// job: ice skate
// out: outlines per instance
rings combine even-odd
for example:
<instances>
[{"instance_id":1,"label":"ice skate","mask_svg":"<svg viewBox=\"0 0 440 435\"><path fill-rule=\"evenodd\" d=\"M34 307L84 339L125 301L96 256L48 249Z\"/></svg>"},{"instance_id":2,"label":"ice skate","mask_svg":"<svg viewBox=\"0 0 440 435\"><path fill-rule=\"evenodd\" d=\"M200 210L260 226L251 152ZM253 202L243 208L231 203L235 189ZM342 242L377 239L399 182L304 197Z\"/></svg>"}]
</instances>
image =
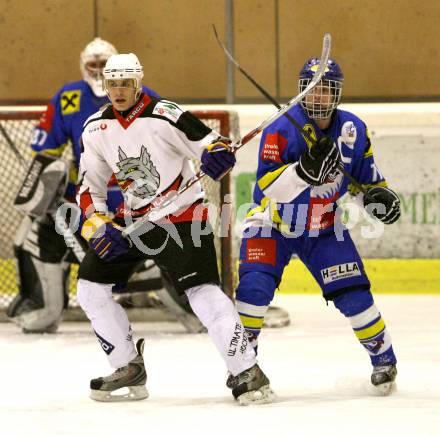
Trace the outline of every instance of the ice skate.
<instances>
[{"instance_id":1,"label":"ice skate","mask_svg":"<svg viewBox=\"0 0 440 435\"><path fill-rule=\"evenodd\" d=\"M228 376L226 382L227 389L228 388L232 390L238 385L238 376L233 376L229 371L227 374Z\"/></svg>"},{"instance_id":2,"label":"ice skate","mask_svg":"<svg viewBox=\"0 0 440 435\"><path fill-rule=\"evenodd\" d=\"M375 366L372 373L371 378L371 382L372 384L380 394L385 396L391 394L395 389L395 380L397 373L396 365L392 364L394 365Z\"/></svg>"},{"instance_id":3,"label":"ice skate","mask_svg":"<svg viewBox=\"0 0 440 435\"><path fill-rule=\"evenodd\" d=\"M136 346L138 354L128 365L118 369L112 374L106 377L92 379L90 383L91 393L90 397L94 400L106 402L141 400L148 397L148 392L145 386L147 377L144 365L143 355L144 343L144 339L138 339ZM117 391L127 388L128 392L122 393Z\"/></svg>"},{"instance_id":4,"label":"ice skate","mask_svg":"<svg viewBox=\"0 0 440 435\"><path fill-rule=\"evenodd\" d=\"M233 378L229 375L227 382L227 386L232 389L232 393L235 399L239 401L240 405L259 404L268 403L272 402L275 396L274 393L270 387L270 381L262 371L257 364Z\"/></svg>"}]
</instances>

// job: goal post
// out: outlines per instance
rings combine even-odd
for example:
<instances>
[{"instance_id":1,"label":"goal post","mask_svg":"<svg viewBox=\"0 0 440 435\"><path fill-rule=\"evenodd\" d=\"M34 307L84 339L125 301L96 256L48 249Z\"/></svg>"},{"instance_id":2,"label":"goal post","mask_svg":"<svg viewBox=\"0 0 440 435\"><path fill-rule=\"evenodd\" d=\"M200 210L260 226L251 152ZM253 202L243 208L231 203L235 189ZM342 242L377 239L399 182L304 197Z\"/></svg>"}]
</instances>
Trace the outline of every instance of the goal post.
<instances>
[{"instance_id":1,"label":"goal post","mask_svg":"<svg viewBox=\"0 0 440 435\"><path fill-rule=\"evenodd\" d=\"M30 145L35 126L44 112L45 108L32 106L6 107L0 107L0 123L6 133L0 132L0 194L3 206L0 211L0 313L4 312L18 291L13 245L15 235L23 218L22 214L12 207L12 203L25 175L25 170L8 143L8 137L26 161L30 161L32 155ZM234 289L235 263L235 257L232 249L233 213L223 212L223 226L226 219L230 219L227 237L219 237L221 222L218 218L214 220L215 224L214 233L217 254L224 291L231 295ZM206 124L217 131L223 136L227 136L236 141L240 139L239 120L238 115L235 111L221 110L195 110L191 111ZM210 203L214 204L219 213L224 206L224 210L228 210L228 204L224 205L224 198L231 203L229 208L234 206L232 199L232 182L229 173L220 182L216 182L205 176L201 181L205 190L207 199ZM76 275L77 267L72 267L69 294L69 308L78 306L76 299ZM71 146L67 146L62 157L69 161L72 157ZM194 162L197 170L199 162Z\"/></svg>"}]
</instances>

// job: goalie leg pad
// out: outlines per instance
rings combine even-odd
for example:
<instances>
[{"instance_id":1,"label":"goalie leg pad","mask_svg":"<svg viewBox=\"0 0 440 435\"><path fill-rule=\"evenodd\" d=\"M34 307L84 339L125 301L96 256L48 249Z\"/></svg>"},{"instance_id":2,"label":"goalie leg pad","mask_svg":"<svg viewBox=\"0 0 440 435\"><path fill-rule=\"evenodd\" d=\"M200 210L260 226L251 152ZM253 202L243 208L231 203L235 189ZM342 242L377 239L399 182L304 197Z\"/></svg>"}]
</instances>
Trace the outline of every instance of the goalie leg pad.
<instances>
[{"instance_id":1,"label":"goalie leg pad","mask_svg":"<svg viewBox=\"0 0 440 435\"><path fill-rule=\"evenodd\" d=\"M136 357L137 353L132 339L131 328L126 312L112 297L112 288L114 284L105 284L93 282L83 279L79 279L77 289L77 297L80 304L90 321L100 344L107 356L109 362L112 367L117 368L125 366Z\"/></svg>"},{"instance_id":2,"label":"goalie leg pad","mask_svg":"<svg viewBox=\"0 0 440 435\"><path fill-rule=\"evenodd\" d=\"M256 364L255 353L249 345L247 335L241 322L238 314L232 302L218 286L213 284L205 284L188 289L185 291L192 309L206 328L210 336L225 362L229 371L234 376L248 369Z\"/></svg>"},{"instance_id":3,"label":"goalie leg pad","mask_svg":"<svg viewBox=\"0 0 440 435\"><path fill-rule=\"evenodd\" d=\"M55 332L62 315L65 304L64 275L66 267L61 261L67 248L62 244L62 240L48 223L42 223L35 221L31 224L30 219L25 218L16 235L14 248L17 264L20 292L8 308L8 316L16 323L23 328L23 332Z\"/></svg>"},{"instance_id":4,"label":"goalie leg pad","mask_svg":"<svg viewBox=\"0 0 440 435\"><path fill-rule=\"evenodd\" d=\"M55 264L45 263L35 258L28 256L32 266L26 271L34 273L27 275L27 280L33 277L33 293L30 297L24 298L19 294L21 302L12 306L8 313L14 322L23 328L23 332L55 332L61 319L64 306L63 269L61 264ZM35 300L34 304L28 303ZM28 257L27 252L23 256Z\"/></svg>"}]
</instances>

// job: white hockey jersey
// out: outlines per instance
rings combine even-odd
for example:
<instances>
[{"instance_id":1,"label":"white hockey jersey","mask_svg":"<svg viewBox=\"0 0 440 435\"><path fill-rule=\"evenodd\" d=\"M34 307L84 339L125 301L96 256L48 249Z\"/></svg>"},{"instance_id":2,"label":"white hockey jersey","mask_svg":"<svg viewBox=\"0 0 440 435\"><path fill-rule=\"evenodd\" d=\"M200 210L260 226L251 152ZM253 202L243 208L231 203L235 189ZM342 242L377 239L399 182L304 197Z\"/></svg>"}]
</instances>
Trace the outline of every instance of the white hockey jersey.
<instances>
[{"instance_id":1,"label":"white hockey jersey","mask_svg":"<svg viewBox=\"0 0 440 435\"><path fill-rule=\"evenodd\" d=\"M129 213L134 217L142 215L158 202L158 198L162 197L171 191L176 191L195 174L190 158L200 159L204 147L220 136L187 111L183 111L177 104L169 101L154 99L144 94L135 106L124 117L110 105L90 117L85 123L82 138L83 147L80 162L80 175L77 201L87 218L95 211L106 212L107 184L113 173L123 193L125 201L125 213ZM192 204L205 196L200 183L196 183L176 199L179 215Z\"/></svg>"}]
</instances>

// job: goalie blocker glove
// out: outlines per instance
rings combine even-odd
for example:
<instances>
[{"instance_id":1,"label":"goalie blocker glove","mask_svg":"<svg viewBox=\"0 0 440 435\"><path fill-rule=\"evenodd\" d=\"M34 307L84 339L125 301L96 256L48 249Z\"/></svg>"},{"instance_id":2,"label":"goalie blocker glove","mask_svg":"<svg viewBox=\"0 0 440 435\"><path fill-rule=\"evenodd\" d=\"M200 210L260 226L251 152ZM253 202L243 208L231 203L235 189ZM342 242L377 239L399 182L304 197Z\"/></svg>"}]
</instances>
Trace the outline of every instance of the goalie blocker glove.
<instances>
[{"instance_id":1,"label":"goalie blocker glove","mask_svg":"<svg viewBox=\"0 0 440 435\"><path fill-rule=\"evenodd\" d=\"M401 215L400 204L400 200L397 194L389 188L380 186L376 186L367 190L367 195L365 195L363 200L364 206L368 213L376 218L385 224L391 224L397 221Z\"/></svg>"},{"instance_id":2,"label":"goalie blocker glove","mask_svg":"<svg viewBox=\"0 0 440 435\"><path fill-rule=\"evenodd\" d=\"M235 156L230 146L230 141L222 138L208 145L201 155L201 170L208 176L218 182L222 178L232 169L236 162Z\"/></svg>"},{"instance_id":3,"label":"goalie blocker glove","mask_svg":"<svg viewBox=\"0 0 440 435\"><path fill-rule=\"evenodd\" d=\"M110 218L105 215L98 213L94 213L91 217L84 222L81 234L88 242L90 246L103 261L111 261L127 252L130 247L129 241L123 237L120 227L113 222Z\"/></svg>"},{"instance_id":4,"label":"goalie blocker glove","mask_svg":"<svg viewBox=\"0 0 440 435\"><path fill-rule=\"evenodd\" d=\"M339 151L337 145L328 137L326 136L321 138L318 142L304 152L300 157L299 162L296 168L297 175L307 183L314 186L318 186L324 184L333 180L337 173L338 167L342 164Z\"/></svg>"}]
</instances>

